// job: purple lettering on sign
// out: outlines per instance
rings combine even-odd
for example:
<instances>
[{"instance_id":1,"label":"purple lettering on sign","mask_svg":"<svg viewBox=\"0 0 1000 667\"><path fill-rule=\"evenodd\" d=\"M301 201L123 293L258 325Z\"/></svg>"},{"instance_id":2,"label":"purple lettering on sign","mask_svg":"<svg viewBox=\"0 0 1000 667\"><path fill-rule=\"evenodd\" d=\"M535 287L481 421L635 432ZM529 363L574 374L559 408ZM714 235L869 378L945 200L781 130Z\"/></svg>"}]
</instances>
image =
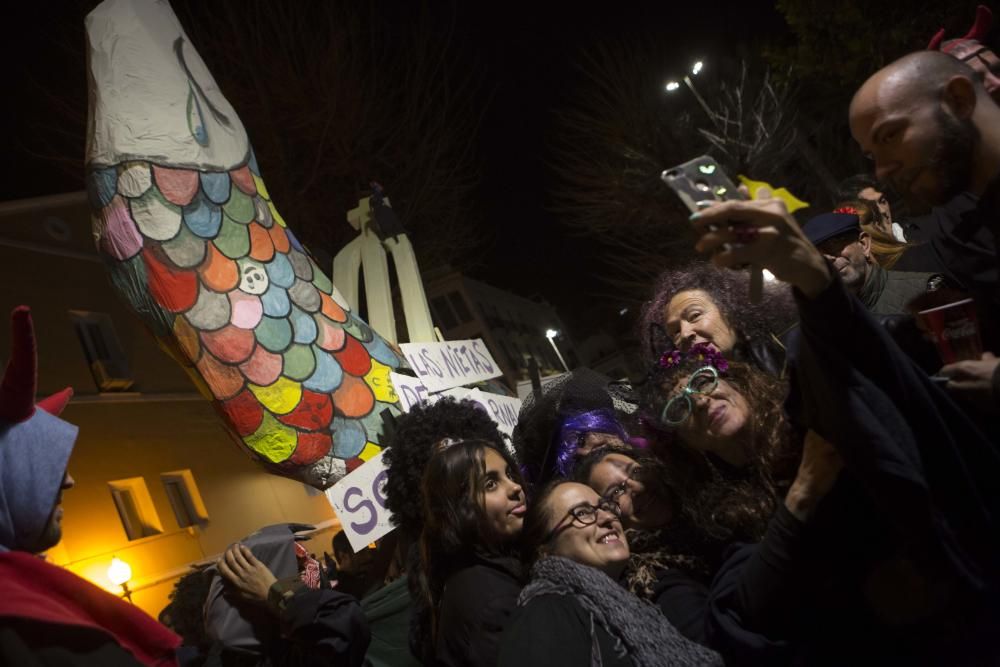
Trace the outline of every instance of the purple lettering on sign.
<instances>
[{"instance_id":1,"label":"purple lettering on sign","mask_svg":"<svg viewBox=\"0 0 1000 667\"><path fill-rule=\"evenodd\" d=\"M387 479L387 470L383 470L373 479L372 489L373 495L375 499L384 510L386 508L385 501L386 499L385 486Z\"/></svg>"},{"instance_id":2,"label":"purple lettering on sign","mask_svg":"<svg viewBox=\"0 0 1000 667\"><path fill-rule=\"evenodd\" d=\"M375 527L377 522L377 512L371 500L365 499L362 490L356 487L351 487L344 493L343 502L345 509L352 514L352 520L354 514L361 510L367 511L369 515L368 519L362 522L350 521L351 527L355 532L361 535L366 535L372 531ZM362 500L352 507L351 502L356 496L362 498Z\"/></svg>"}]
</instances>

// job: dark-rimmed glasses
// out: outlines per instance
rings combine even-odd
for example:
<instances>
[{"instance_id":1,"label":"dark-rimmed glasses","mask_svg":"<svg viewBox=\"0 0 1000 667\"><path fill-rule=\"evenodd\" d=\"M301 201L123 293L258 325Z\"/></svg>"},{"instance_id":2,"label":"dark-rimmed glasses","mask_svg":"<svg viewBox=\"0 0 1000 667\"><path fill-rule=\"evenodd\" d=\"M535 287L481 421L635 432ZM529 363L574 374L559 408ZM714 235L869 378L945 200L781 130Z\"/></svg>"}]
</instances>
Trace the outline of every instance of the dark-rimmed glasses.
<instances>
[{"instance_id":1,"label":"dark-rimmed glasses","mask_svg":"<svg viewBox=\"0 0 1000 667\"><path fill-rule=\"evenodd\" d=\"M661 419L665 424L676 426L686 421L693 411L692 395L709 395L718 387L718 371L712 366L705 366L696 370L680 393L669 400L661 412Z\"/></svg>"},{"instance_id":2,"label":"dark-rimmed glasses","mask_svg":"<svg viewBox=\"0 0 1000 667\"><path fill-rule=\"evenodd\" d=\"M572 526L576 522L581 527L595 524L598 519L598 511L602 510L611 514L620 520L621 510L617 502L606 498L600 498L597 504L583 503L576 505L568 510L566 516L571 518L570 523L564 523L565 517L561 520L544 539L544 543L548 543L564 530Z\"/></svg>"},{"instance_id":3,"label":"dark-rimmed glasses","mask_svg":"<svg viewBox=\"0 0 1000 667\"><path fill-rule=\"evenodd\" d=\"M642 470L641 465L634 465L627 473L627 478L609 488L602 497L605 499L613 501L619 505L618 500L629 488L629 481L640 481L638 476Z\"/></svg>"}]
</instances>

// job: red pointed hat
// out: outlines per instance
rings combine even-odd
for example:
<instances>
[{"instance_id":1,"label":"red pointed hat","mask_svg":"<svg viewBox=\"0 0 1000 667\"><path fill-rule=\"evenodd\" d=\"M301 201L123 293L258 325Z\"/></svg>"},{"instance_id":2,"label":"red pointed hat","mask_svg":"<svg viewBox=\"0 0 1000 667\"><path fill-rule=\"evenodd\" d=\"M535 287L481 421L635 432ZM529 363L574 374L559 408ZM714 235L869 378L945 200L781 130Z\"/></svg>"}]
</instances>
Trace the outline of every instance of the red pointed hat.
<instances>
[{"instance_id":1,"label":"red pointed hat","mask_svg":"<svg viewBox=\"0 0 1000 667\"><path fill-rule=\"evenodd\" d=\"M12 311L11 321L12 329L10 358L0 384L0 422L19 423L29 419L34 413L36 407L35 396L37 381L37 355L33 324L28 306L19 306ZM72 388L68 387L38 402L37 405L50 414L59 416L73 394Z\"/></svg>"},{"instance_id":2,"label":"red pointed hat","mask_svg":"<svg viewBox=\"0 0 1000 667\"><path fill-rule=\"evenodd\" d=\"M991 10L985 5L977 6L975 22L966 35L953 41L957 42L973 40L981 43L991 28L993 19ZM942 48L945 36L945 29L942 27L932 38L927 46L927 50L940 50L946 53L950 52L955 45Z\"/></svg>"}]
</instances>

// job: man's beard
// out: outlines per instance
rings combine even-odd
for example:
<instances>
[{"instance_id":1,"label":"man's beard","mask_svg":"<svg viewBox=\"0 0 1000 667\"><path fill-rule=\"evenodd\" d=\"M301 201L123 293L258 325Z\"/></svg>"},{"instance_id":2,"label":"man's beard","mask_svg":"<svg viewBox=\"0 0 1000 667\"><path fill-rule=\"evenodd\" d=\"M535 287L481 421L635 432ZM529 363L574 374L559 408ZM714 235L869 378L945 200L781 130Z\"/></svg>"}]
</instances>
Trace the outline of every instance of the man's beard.
<instances>
[{"instance_id":1,"label":"man's beard","mask_svg":"<svg viewBox=\"0 0 1000 667\"><path fill-rule=\"evenodd\" d=\"M922 166L901 175L892 185L903 198L911 213L919 214L928 212L932 206L946 203L971 186L974 152L980 141L980 133L970 119L957 119L938 107L934 112L939 132L929 157ZM938 184L937 192L929 196L912 190L912 185L924 172L929 172Z\"/></svg>"}]
</instances>

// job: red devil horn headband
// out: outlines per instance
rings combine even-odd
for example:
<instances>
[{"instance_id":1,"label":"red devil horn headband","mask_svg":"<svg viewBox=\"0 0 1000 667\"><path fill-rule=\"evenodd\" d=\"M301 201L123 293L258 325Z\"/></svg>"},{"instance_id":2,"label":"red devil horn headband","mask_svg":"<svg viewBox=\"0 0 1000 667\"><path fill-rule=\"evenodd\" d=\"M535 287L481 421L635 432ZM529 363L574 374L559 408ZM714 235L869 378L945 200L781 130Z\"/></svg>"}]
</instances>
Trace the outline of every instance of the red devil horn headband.
<instances>
[{"instance_id":1,"label":"red devil horn headband","mask_svg":"<svg viewBox=\"0 0 1000 667\"><path fill-rule=\"evenodd\" d=\"M29 307L20 305L13 312L11 318L12 329L10 358L0 385L0 420L10 423L15 423L25 420L33 414L35 405L34 401L36 385L36 349L33 325Z\"/></svg>"},{"instance_id":2,"label":"red devil horn headband","mask_svg":"<svg viewBox=\"0 0 1000 667\"><path fill-rule=\"evenodd\" d=\"M992 26L992 12L987 6L983 5L977 6L975 22L966 35L959 40L970 40L981 41L985 38ZM945 36L945 29L941 28L933 37L930 41L927 48L929 50L940 50Z\"/></svg>"}]
</instances>

